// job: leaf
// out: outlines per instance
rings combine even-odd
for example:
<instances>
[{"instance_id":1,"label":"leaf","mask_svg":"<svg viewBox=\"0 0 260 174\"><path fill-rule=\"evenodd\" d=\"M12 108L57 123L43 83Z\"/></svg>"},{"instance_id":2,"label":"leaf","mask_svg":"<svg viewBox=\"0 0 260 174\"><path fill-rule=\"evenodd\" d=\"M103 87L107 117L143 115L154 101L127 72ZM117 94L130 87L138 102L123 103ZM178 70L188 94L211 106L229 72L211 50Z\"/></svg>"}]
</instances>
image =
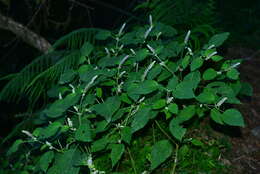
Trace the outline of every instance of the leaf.
<instances>
[{"instance_id":1,"label":"leaf","mask_svg":"<svg viewBox=\"0 0 260 174\"><path fill-rule=\"evenodd\" d=\"M196 71L192 72L188 74L184 77L183 81L188 82L190 84L191 88L196 89L201 80L201 75L199 71Z\"/></svg>"},{"instance_id":2,"label":"leaf","mask_svg":"<svg viewBox=\"0 0 260 174\"><path fill-rule=\"evenodd\" d=\"M227 72L227 77L233 80L237 80L239 77L239 72L235 69L233 68Z\"/></svg>"},{"instance_id":3,"label":"leaf","mask_svg":"<svg viewBox=\"0 0 260 174\"><path fill-rule=\"evenodd\" d=\"M152 80L146 80L143 82L141 82L135 92L135 94L148 94L158 89L158 83L156 81Z\"/></svg>"},{"instance_id":4,"label":"leaf","mask_svg":"<svg viewBox=\"0 0 260 174\"><path fill-rule=\"evenodd\" d=\"M55 159L54 163L50 169L48 170L47 174L78 174L80 169L80 168L74 165L75 163L81 159L81 154L76 148L74 149L70 149L66 151L63 153L57 153L57 155L55 155Z\"/></svg>"},{"instance_id":5,"label":"leaf","mask_svg":"<svg viewBox=\"0 0 260 174\"><path fill-rule=\"evenodd\" d=\"M134 61L139 62L143 60L147 57L148 57L149 53L147 49L141 49L137 51L136 52L136 56L134 57Z\"/></svg>"},{"instance_id":6,"label":"leaf","mask_svg":"<svg viewBox=\"0 0 260 174\"><path fill-rule=\"evenodd\" d=\"M179 99L190 99L195 97L192 86L192 82L182 81L184 82L179 83L176 87L174 91L173 89L173 96Z\"/></svg>"},{"instance_id":7,"label":"leaf","mask_svg":"<svg viewBox=\"0 0 260 174\"><path fill-rule=\"evenodd\" d=\"M190 56L188 55L186 55L181 62L181 65L183 70L189 65L190 61Z\"/></svg>"},{"instance_id":8,"label":"leaf","mask_svg":"<svg viewBox=\"0 0 260 174\"><path fill-rule=\"evenodd\" d=\"M215 55L210 58L215 62L217 62L223 59L223 57L218 55Z\"/></svg>"},{"instance_id":9,"label":"leaf","mask_svg":"<svg viewBox=\"0 0 260 174\"><path fill-rule=\"evenodd\" d=\"M102 98L102 93L103 95L102 91L102 88L96 88L96 95L98 98Z\"/></svg>"},{"instance_id":10,"label":"leaf","mask_svg":"<svg viewBox=\"0 0 260 174\"><path fill-rule=\"evenodd\" d=\"M152 110L148 107L143 107L145 108L140 108L137 112L133 117L134 117L134 119L131 124L131 128L132 132L133 133L141 129L148 123L149 119L150 110Z\"/></svg>"},{"instance_id":11,"label":"leaf","mask_svg":"<svg viewBox=\"0 0 260 174\"><path fill-rule=\"evenodd\" d=\"M50 165L53 160L54 156L54 152L52 151L48 151L44 153L41 157L39 161L39 166L42 171L46 173Z\"/></svg>"},{"instance_id":12,"label":"leaf","mask_svg":"<svg viewBox=\"0 0 260 174\"><path fill-rule=\"evenodd\" d=\"M18 151L16 150L18 150L20 145L25 142L22 141L24 140L18 139L17 139L8 150L7 152L7 156L9 156L14 153Z\"/></svg>"},{"instance_id":13,"label":"leaf","mask_svg":"<svg viewBox=\"0 0 260 174\"><path fill-rule=\"evenodd\" d=\"M172 148L172 146L168 140L163 140L156 142L152 148L151 157L151 170L153 170L159 166L162 163L168 159L171 155L173 151Z\"/></svg>"},{"instance_id":14,"label":"leaf","mask_svg":"<svg viewBox=\"0 0 260 174\"><path fill-rule=\"evenodd\" d=\"M121 108L113 115L112 120L113 122L119 119L123 116L124 116L124 115L128 110L128 108Z\"/></svg>"},{"instance_id":15,"label":"leaf","mask_svg":"<svg viewBox=\"0 0 260 174\"><path fill-rule=\"evenodd\" d=\"M241 114L238 110L234 109L229 109L225 111L222 115L222 121L227 124L233 126L239 126L244 127L245 125L244 120Z\"/></svg>"},{"instance_id":16,"label":"leaf","mask_svg":"<svg viewBox=\"0 0 260 174\"><path fill-rule=\"evenodd\" d=\"M210 68L206 70L203 74L203 79L206 80L213 80L217 75L217 73L214 69Z\"/></svg>"},{"instance_id":17,"label":"leaf","mask_svg":"<svg viewBox=\"0 0 260 174\"><path fill-rule=\"evenodd\" d=\"M201 57L197 57L199 58L196 58L192 61L190 66L190 70L193 71L199 68L203 65L203 59Z\"/></svg>"},{"instance_id":18,"label":"leaf","mask_svg":"<svg viewBox=\"0 0 260 174\"><path fill-rule=\"evenodd\" d=\"M111 32L107 30L100 30L95 36L96 39L99 40L104 40L108 39L111 35Z\"/></svg>"},{"instance_id":19,"label":"leaf","mask_svg":"<svg viewBox=\"0 0 260 174\"><path fill-rule=\"evenodd\" d=\"M61 130L62 126L63 125L59 122L58 121L54 122L48 125L47 127L43 128L40 127L41 130L40 131L38 138L41 139L46 139L54 136Z\"/></svg>"},{"instance_id":20,"label":"leaf","mask_svg":"<svg viewBox=\"0 0 260 174\"><path fill-rule=\"evenodd\" d=\"M224 124L222 120L222 115L218 110L214 108L215 109L211 109L210 116L212 120L219 124L223 125Z\"/></svg>"},{"instance_id":21,"label":"leaf","mask_svg":"<svg viewBox=\"0 0 260 174\"><path fill-rule=\"evenodd\" d=\"M192 139L191 143L196 146L202 147L204 145L200 140L196 139Z\"/></svg>"},{"instance_id":22,"label":"leaf","mask_svg":"<svg viewBox=\"0 0 260 174\"><path fill-rule=\"evenodd\" d=\"M161 73L162 69L162 67L158 64L159 65L155 65L155 67L151 69L148 73L146 78L149 80L153 80L154 79Z\"/></svg>"},{"instance_id":23,"label":"leaf","mask_svg":"<svg viewBox=\"0 0 260 174\"><path fill-rule=\"evenodd\" d=\"M184 136L186 132L186 128L184 128L177 123L175 119L172 119L170 123L169 128L171 133L177 140L181 141Z\"/></svg>"},{"instance_id":24,"label":"leaf","mask_svg":"<svg viewBox=\"0 0 260 174\"><path fill-rule=\"evenodd\" d=\"M121 136L123 141L129 144L130 144L132 136L131 128L126 126L121 130Z\"/></svg>"},{"instance_id":25,"label":"leaf","mask_svg":"<svg viewBox=\"0 0 260 174\"><path fill-rule=\"evenodd\" d=\"M127 103L128 104L132 104L132 102L129 98L126 93L122 93L122 95L120 97L121 101Z\"/></svg>"},{"instance_id":26,"label":"leaf","mask_svg":"<svg viewBox=\"0 0 260 174\"><path fill-rule=\"evenodd\" d=\"M238 92L242 95L251 96L253 95L253 90L252 86L248 83L247 82L243 82L241 83L242 87L241 85L241 90Z\"/></svg>"},{"instance_id":27,"label":"leaf","mask_svg":"<svg viewBox=\"0 0 260 174\"><path fill-rule=\"evenodd\" d=\"M90 55L94 48L94 47L91 43L87 42L85 42L81 48L80 51L82 56L86 56L86 57Z\"/></svg>"},{"instance_id":28,"label":"leaf","mask_svg":"<svg viewBox=\"0 0 260 174\"><path fill-rule=\"evenodd\" d=\"M195 105L190 105L186 107L181 110L176 118L173 119L176 119L177 123L180 124L191 119L196 113L196 109Z\"/></svg>"},{"instance_id":29,"label":"leaf","mask_svg":"<svg viewBox=\"0 0 260 174\"><path fill-rule=\"evenodd\" d=\"M92 153L100 151L106 148L106 147L108 143L108 139L105 137L99 139L95 141L94 141L91 147L91 152L94 152Z\"/></svg>"},{"instance_id":30,"label":"leaf","mask_svg":"<svg viewBox=\"0 0 260 174\"><path fill-rule=\"evenodd\" d=\"M157 90L159 86L157 82L153 80L146 80L143 82L141 82L137 84L138 83L131 83L127 88L127 92L128 96L132 98L133 100L137 101L139 97L139 95L145 95L153 92Z\"/></svg>"},{"instance_id":31,"label":"leaf","mask_svg":"<svg viewBox=\"0 0 260 174\"><path fill-rule=\"evenodd\" d=\"M157 100L152 106L152 109L161 109L165 107L166 105L166 100L164 99L159 99L161 100Z\"/></svg>"},{"instance_id":32,"label":"leaf","mask_svg":"<svg viewBox=\"0 0 260 174\"><path fill-rule=\"evenodd\" d=\"M216 100L216 98L213 92L208 91L204 91L196 97L196 101L197 100L201 103L205 103L210 104L214 103Z\"/></svg>"},{"instance_id":33,"label":"leaf","mask_svg":"<svg viewBox=\"0 0 260 174\"><path fill-rule=\"evenodd\" d=\"M178 77L174 75L169 81L167 87L168 90L174 90L178 84L179 79L178 78Z\"/></svg>"},{"instance_id":34,"label":"leaf","mask_svg":"<svg viewBox=\"0 0 260 174\"><path fill-rule=\"evenodd\" d=\"M75 139L78 141L87 142L91 142L92 140L92 134L90 124L91 124L90 121L86 120L85 119L83 123L82 121L82 123L76 131L75 134Z\"/></svg>"},{"instance_id":35,"label":"leaf","mask_svg":"<svg viewBox=\"0 0 260 174\"><path fill-rule=\"evenodd\" d=\"M217 47L223 44L226 39L228 38L229 34L228 32L224 32L224 33L217 34L215 35L210 39L208 44L211 45L215 45Z\"/></svg>"},{"instance_id":36,"label":"leaf","mask_svg":"<svg viewBox=\"0 0 260 174\"><path fill-rule=\"evenodd\" d=\"M49 117L52 118L56 118L62 116L62 115L66 110L72 106L73 106L77 103L80 98L80 94L78 93L72 93L68 95L65 98L57 100L47 109L43 112Z\"/></svg>"},{"instance_id":37,"label":"leaf","mask_svg":"<svg viewBox=\"0 0 260 174\"><path fill-rule=\"evenodd\" d=\"M59 82L59 84L64 84L72 81L75 76L76 76L76 72L73 70L67 70L66 72L61 75Z\"/></svg>"},{"instance_id":38,"label":"leaf","mask_svg":"<svg viewBox=\"0 0 260 174\"><path fill-rule=\"evenodd\" d=\"M112 162L112 167L114 167L121 158L125 150L125 146L122 144L114 144L111 146L112 150L110 155Z\"/></svg>"},{"instance_id":39,"label":"leaf","mask_svg":"<svg viewBox=\"0 0 260 174\"><path fill-rule=\"evenodd\" d=\"M98 133L103 132L107 130L109 123L105 120L101 120L103 121L96 121L95 123L95 127L96 127L94 131L96 133Z\"/></svg>"},{"instance_id":40,"label":"leaf","mask_svg":"<svg viewBox=\"0 0 260 174\"><path fill-rule=\"evenodd\" d=\"M173 103L169 105L168 108L169 111L174 114L178 114L178 105L174 103Z\"/></svg>"},{"instance_id":41,"label":"leaf","mask_svg":"<svg viewBox=\"0 0 260 174\"><path fill-rule=\"evenodd\" d=\"M119 98L119 97L114 96L112 97L107 98L105 102L100 104L95 105L90 109L92 109L97 113L102 116L108 121L106 122L110 122L112 117L116 111L120 108L121 102Z\"/></svg>"}]
</instances>

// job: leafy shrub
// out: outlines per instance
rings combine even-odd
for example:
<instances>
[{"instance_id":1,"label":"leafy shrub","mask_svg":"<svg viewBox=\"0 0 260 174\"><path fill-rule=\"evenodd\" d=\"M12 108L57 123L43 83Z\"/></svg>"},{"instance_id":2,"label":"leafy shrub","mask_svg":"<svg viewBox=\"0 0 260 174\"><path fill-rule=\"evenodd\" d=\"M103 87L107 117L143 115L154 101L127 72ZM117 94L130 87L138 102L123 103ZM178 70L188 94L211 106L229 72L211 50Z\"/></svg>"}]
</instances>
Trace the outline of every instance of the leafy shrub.
<instances>
[{"instance_id":1,"label":"leafy shrub","mask_svg":"<svg viewBox=\"0 0 260 174\"><path fill-rule=\"evenodd\" d=\"M151 172L170 159L174 159L172 173L176 170L179 154L182 162L184 152L190 143L196 146L202 146L202 141L195 139L189 139L185 134L193 123L209 117L219 125L241 126L245 125L243 118L239 111L233 108L231 104L240 104L238 97L242 95L251 95L252 91L247 83L240 82L237 68L242 60L227 60L217 54L216 48L226 40L229 34L225 33L214 35L201 50L193 52L189 45L190 30L184 39L179 37L175 28L159 23L154 24L150 16L150 24L142 27L137 27L126 33L125 23L117 34L101 31L96 35L96 39L102 40L107 46L103 48L95 47L90 42L85 42L81 47L80 67L68 70L61 76L57 85L48 91L48 95L53 98L53 102L35 116L35 129L30 131L22 130L26 138L16 140L7 153L11 163L18 160L18 165L12 167L21 170L25 170L37 173L59 174L98 173L111 173L119 168L124 155L128 153L133 169L135 169L135 162L132 157L130 148L135 146L136 140L155 124L162 135L159 140L147 145L145 153L149 162L142 165L144 170ZM104 161L111 163L106 171L99 167L104 165Z\"/></svg>"}]
</instances>

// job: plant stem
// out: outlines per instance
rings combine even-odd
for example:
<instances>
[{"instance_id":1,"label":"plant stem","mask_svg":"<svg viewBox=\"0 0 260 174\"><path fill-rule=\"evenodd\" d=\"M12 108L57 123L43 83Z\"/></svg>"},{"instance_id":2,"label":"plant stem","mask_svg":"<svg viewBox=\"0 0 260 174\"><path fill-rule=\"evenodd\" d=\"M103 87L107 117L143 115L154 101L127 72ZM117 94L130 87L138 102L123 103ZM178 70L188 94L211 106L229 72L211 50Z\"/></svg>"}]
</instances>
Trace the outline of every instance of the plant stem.
<instances>
[{"instance_id":1,"label":"plant stem","mask_svg":"<svg viewBox=\"0 0 260 174\"><path fill-rule=\"evenodd\" d=\"M158 122L158 121L155 120L155 122L158 127L165 136L176 145L178 144L172 139L168 133L164 131Z\"/></svg>"},{"instance_id":2,"label":"plant stem","mask_svg":"<svg viewBox=\"0 0 260 174\"><path fill-rule=\"evenodd\" d=\"M134 173L137 174L137 173L134 160L133 160L130 149L127 147L127 151L128 151L131 162L133 169L134 169Z\"/></svg>"},{"instance_id":3,"label":"plant stem","mask_svg":"<svg viewBox=\"0 0 260 174\"><path fill-rule=\"evenodd\" d=\"M175 174L176 166L177 166L178 156L179 145L177 143L176 145L175 156L173 168L171 172L171 174Z\"/></svg>"}]
</instances>

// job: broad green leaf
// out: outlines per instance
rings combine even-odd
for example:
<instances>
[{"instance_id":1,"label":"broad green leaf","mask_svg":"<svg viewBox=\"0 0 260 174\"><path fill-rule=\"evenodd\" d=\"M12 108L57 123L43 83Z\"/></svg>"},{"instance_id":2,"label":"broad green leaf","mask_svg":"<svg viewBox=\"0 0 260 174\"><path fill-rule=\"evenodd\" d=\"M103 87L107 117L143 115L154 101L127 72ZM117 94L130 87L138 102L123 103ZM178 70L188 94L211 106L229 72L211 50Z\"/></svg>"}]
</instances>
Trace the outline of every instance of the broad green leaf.
<instances>
[{"instance_id":1,"label":"broad green leaf","mask_svg":"<svg viewBox=\"0 0 260 174\"><path fill-rule=\"evenodd\" d=\"M196 139L192 139L191 143L196 146L202 147L204 145L203 142L199 141L201 140Z\"/></svg>"},{"instance_id":2,"label":"broad green leaf","mask_svg":"<svg viewBox=\"0 0 260 174\"><path fill-rule=\"evenodd\" d=\"M132 104L132 102L129 98L126 93L122 93L122 95L120 97L121 101L127 103L128 104Z\"/></svg>"},{"instance_id":3,"label":"broad green leaf","mask_svg":"<svg viewBox=\"0 0 260 174\"><path fill-rule=\"evenodd\" d=\"M215 55L211 57L212 60L216 62L217 62L223 59L223 57L218 55Z\"/></svg>"},{"instance_id":4,"label":"broad green leaf","mask_svg":"<svg viewBox=\"0 0 260 174\"><path fill-rule=\"evenodd\" d=\"M239 126L244 127L245 125L244 120L241 114L238 110L234 109L229 109L225 111L222 115L222 121L227 124L233 126Z\"/></svg>"},{"instance_id":5,"label":"broad green leaf","mask_svg":"<svg viewBox=\"0 0 260 174\"><path fill-rule=\"evenodd\" d=\"M169 81L167 87L168 90L174 90L178 84L179 79L178 78L178 77L174 75Z\"/></svg>"},{"instance_id":6,"label":"broad green leaf","mask_svg":"<svg viewBox=\"0 0 260 174\"><path fill-rule=\"evenodd\" d=\"M235 81L237 82L230 83L229 85L232 89L234 91L234 95L237 96L241 90L242 86L240 81Z\"/></svg>"},{"instance_id":7,"label":"broad green leaf","mask_svg":"<svg viewBox=\"0 0 260 174\"><path fill-rule=\"evenodd\" d=\"M235 69L233 68L227 72L227 77L233 80L237 80L239 77L239 72Z\"/></svg>"},{"instance_id":8,"label":"broad green leaf","mask_svg":"<svg viewBox=\"0 0 260 174\"><path fill-rule=\"evenodd\" d=\"M206 70L203 74L203 79L206 80L213 80L217 75L217 73L214 69L210 68Z\"/></svg>"},{"instance_id":9,"label":"broad green leaf","mask_svg":"<svg viewBox=\"0 0 260 174\"><path fill-rule=\"evenodd\" d=\"M157 23L151 33L152 36L156 36L159 32L162 32L162 35L169 37L172 37L176 35L177 34L177 30L172 27L173 26L166 25L162 23L158 22L160 23Z\"/></svg>"},{"instance_id":10,"label":"broad green leaf","mask_svg":"<svg viewBox=\"0 0 260 174\"><path fill-rule=\"evenodd\" d=\"M64 84L72 81L75 76L76 76L76 72L73 70L67 70L66 72L61 75L59 82L59 84Z\"/></svg>"},{"instance_id":11,"label":"broad green leaf","mask_svg":"<svg viewBox=\"0 0 260 174\"><path fill-rule=\"evenodd\" d=\"M85 42L81 48L80 51L82 56L86 56L86 57L90 55L94 48L94 47L91 43L87 42Z\"/></svg>"},{"instance_id":12,"label":"broad green leaf","mask_svg":"<svg viewBox=\"0 0 260 174\"><path fill-rule=\"evenodd\" d=\"M102 98L102 93L103 95L102 88L96 88L96 95L98 98Z\"/></svg>"},{"instance_id":13,"label":"broad green leaf","mask_svg":"<svg viewBox=\"0 0 260 174\"><path fill-rule=\"evenodd\" d=\"M47 109L44 112L48 117L55 118L62 116L62 115L66 110L72 106L73 106L77 103L80 98L80 94L78 93L72 93L68 95L65 98L57 100Z\"/></svg>"},{"instance_id":14,"label":"broad green leaf","mask_svg":"<svg viewBox=\"0 0 260 174\"><path fill-rule=\"evenodd\" d=\"M129 144L130 144L132 136L131 128L126 126L121 130L121 136L123 141Z\"/></svg>"},{"instance_id":15,"label":"broad green leaf","mask_svg":"<svg viewBox=\"0 0 260 174\"><path fill-rule=\"evenodd\" d=\"M148 50L146 49L141 49L137 51L136 52L136 56L134 57L134 61L140 62L141 61L145 59L149 54Z\"/></svg>"},{"instance_id":16,"label":"broad green leaf","mask_svg":"<svg viewBox=\"0 0 260 174\"><path fill-rule=\"evenodd\" d=\"M177 140L181 141L184 136L186 132L186 128L184 128L178 124L176 120L174 119L172 119L170 123L169 128L171 133Z\"/></svg>"},{"instance_id":17,"label":"broad green leaf","mask_svg":"<svg viewBox=\"0 0 260 174\"><path fill-rule=\"evenodd\" d=\"M151 170L154 170L156 168L165 161L171 156L173 151L172 146L168 140L163 140L156 142L152 148L151 157Z\"/></svg>"},{"instance_id":18,"label":"broad green leaf","mask_svg":"<svg viewBox=\"0 0 260 174\"><path fill-rule=\"evenodd\" d=\"M151 69L148 73L146 78L149 80L153 80L154 79L160 74L162 70L162 66L158 64L154 66L155 67Z\"/></svg>"},{"instance_id":19,"label":"broad green leaf","mask_svg":"<svg viewBox=\"0 0 260 174\"><path fill-rule=\"evenodd\" d=\"M8 150L7 153L8 156L16 152L17 152L17 151L22 143L24 143L23 140L19 139L17 139Z\"/></svg>"},{"instance_id":20,"label":"broad green leaf","mask_svg":"<svg viewBox=\"0 0 260 174\"><path fill-rule=\"evenodd\" d=\"M91 147L91 152L97 152L105 149L108 143L108 139L105 137L99 139L95 141L94 141Z\"/></svg>"},{"instance_id":21,"label":"broad green leaf","mask_svg":"<svg viewBox=\"0 0 260 174\"><path fill-rule=\"evenodd\" d=\"M202 66L203 64L203 59L201 57L197 57L199 58L196 58L191 62L190 69L192 71L196 70Z\"/></svg>"},{"instance_id":22,"label":"broad green leaf","mask_svg":"<svg viewBox=\"0 0 260 174\"><path fill-rule=\"evenodd\" d=\"M201 75L199 71L196 71L192 72L188 74L184 77L183 81L188 82L190 84L191 88L196 89L201 80Z\"/></svg>"},{"instance_id":23,"label":"broad green leaf","mask_svg":"<svg viewBox=\"0 0 260 174\"><path fill-rule=\"evenodd\" d=\"M143 107L145 108L140 108L137 112L133 117L134 119L131 124L132 133L133 133L141 129L148 123L149 119L150 110L152 110L148 107Z\"/></svg>"},{"instance_id":24,"label":"broad green leaf","mask_svg":"<svg viewBox=\"0 0 260 174\"><path fill-rule=\"evenodd\" d=\"M196 101L197 100L201 103L205 103L210 104L214 103L216 100L216 98L213 92L208 91L204 91L196 97Z\"/></svg>"},{"instance_id":25,"label":"broad green leaf","mask_svg":"<svg viewBox=\"0 0 260 174\"><path fill-rule=\"evenodd\" d=\"M92 133L90 124L91 124L88 120L84 120L84 122L82 122L82 123L76 131L75 134L75 139L78 141L87 142L91 142L92 140Z\"/></svg>"},{"instance_id":26,"label":"broad green leaf","mask_svg":"<svg viewBox=\"0 0 260 174\"><path fill-rule=\"evenodd\" d=\"M241 86L242 84L241 89L239 93L242 95L251 96L253 95L253 90L252 86L248 83L246 82L242 82L241 84Z\"/></svg>"},{"instance_id":27,"label":"broad green leaf","mask_svg":"<svg viewBox=\"0 0 260 174\"><path fill-rule=\"evenodd\" d=\"M105 40L109 38L110 36L111 38L111 32L107 30L102 30L98 32L95 36L96 39L99 40Z\"/></svg>"},{"instance_id":28,"label":"broad green leaf","mask_svg":"<svg viewBox=\"0 0 260 174\"><path fill-rule=\"evenodd\" d=\"M188 55L186 55L181 62L181 66L183 70L189 65L190 61L190 56Z\"/></svg>"},{"instance_id":29,"label":"broad green leaf","mask_svg":"<svg viewBox=\"0 0 260 174\"><path fill-rule=\"evenodd\" d=\"M48 151L44 153L41 157L39 161L39 166L42 171L46 173L50 165L53 160L54 156L54 152L52 151Z\"/></svg>"},{"instance_id":30,"label":"broad green leaf","mask_svg":"<svg viewBox=\"0 0 260 174\"><path fill-rule=\"evenodd\" d=\"M116 111L120 108L121 102L119 98L119 97L114 96L112 97L107 98L105 102L100 104L95 105L90 109L92 109L97 113L102 116L108 121L106 122L110 122L112 117Z\"/></svg>"},{"instance_id":31,"label":"broad green leaf","mask_svg":"<svg viewBox=\"0 0 260 174\"><path fill-rule=\"evenodd\" d=\"M219 124L223 125L222 116L222 115L218 110L214 108L215 109L211 109L210 116L212 120Z\"/></svg>"},{"instance_id":32,"label":"broad green leaf","mask_svg":"<svg viewBox=\"0 0 260 174\"><path fill-rule=\"evenodd\" d=\"M194 92L192 87L192 85L193 87L192 82L188 81L184 81L180 83L179 83L173 91L173 96L179 99L190 99L195 97Z\"/></svg>"},{"instance_id":33,"label":"broad green leaf","mask_svg":"<svg viewBox=\"0 0 260 174\"><path fill-rule=\"evenodd\" d=\"M75 162L79 161L81 158L81 153L76 149L70 149L62 153L58 153L55 155L55 159L54 163L50 169L48 170L47 174L78 174L80 169L80 168L75 165Z\"/></svg>"},{"instance_id":34,"label":"broad green leaf","mask_svg":"<svg viewBox=\"0 0 260 174\"><path fill-rule=\"evenodd\" d=\"M208 44L211 45L215 45L217 47L223 44L226 39L228 38L229 34L228 32L224 32L224 33L217 34L215 35L210 39Z\"/></svg>"},{"instance_id":35,"label":"broad green leaf","mask_svg":"<svg viewBox=\"0 0 260 174\"><path fill-rule=\"evenodd\" d=\"M166 100L164 99L159 99L161 100L157 100L152 106L152 109L161 109L166 106Z\"/></svg>"},{"instance_id":36,"label":"broad green leaf","mask_svg":"<svg viewBox=\"0 0 260 174\"><path fill-rule=\"evenodd\" d=\"M43 128L40 127L41 130L39 135L38 138L41 139L46 139L54 136L61 130L62 126L62 124L61 123L56 121L57 122L54 122L48 125L47 127Z\"/></svg>"},{"instance_id":37,"label":"broad green leaf","mask_svg":"<svg viewBox=\"0 0 260 174\"><path fill-rule=\"evenodd\" d=\"M132 99L136 101L137 99L138 101L139 95L145 95L153 92L157 90L159 86L157 82L153 80L144 80L146 81L141 82L138 84L134 83L130 84L127 88L127 93Z\"/></svg>"},{"instance_id":38,"label":"broad green leaf","mask_svg":"<svg viewBox=\"0 0 260 174\"><path fill-rule=\"evenodd\" d=\"M96 127L94 131L96 133L98 133L103 132L107 130L109 123L105 120L101 120L103 121L96 121L95 123L95 127Z\"/></svg>"},{"instance_id":39,"label":"broad green leaf","mask_svg":"<svg viewBox=\"0 0 260 174\"><path fill-rule=\"evenodd\" d=\"M84 106L87 105L93 105L94 104L96 100L96 96L93 94L89 94L85 96L82 103Z\"/></svg>"},{"instance_id":40,"label":"broad green leaf","mask_svg":"<svg viewBox=\"0 0 260 174\"><path fill-rule=\"evenodd\" d=\"M172 75L173 74L168 71L164 69L163 69L161 74L158 76L157 81L157 82L161 82L171 77Z\"/></svg>"},{"instance_id":41,"label":"broad green leaf","mask_svg":"<svg viewBox=\"0 0 260 174\"><path fill-rule=\"evenodd\" d=\"M119 119L124 116L124 115L128 110L128 108L121 108L113 115L112 120L113 122Z\"/></svg>"},{"instance_id":42,"label":"broad green leaf","mask_svg":"<svg viewBox=\"0 0 260 174\"><path fill-rule=\"evenodd\" d=\"M196 113L196 109L195 105L190 105L186 107L181 110L176 118L174 118L178 123L179 124L180 124L191 119Z\"/></svg>"},{"instance_id":43,"label":"broad green leaf","mask_svg":"<svg viewBox=\"0 0 260 174\"><path fill-rule=\"evenodd\" d=\"M168 109L171 113L176 114L178 114L178 105L174 103L171 103L168 107Z\"/></svg>"},{"instance_id":44,"label":"broad green leaf","mask_svg":"<svg viewBox=\"0 0 260 174\"><path fill-rule=\"evenodd\" d=\"M148 94L158 89L158 83L156 81L152 80L146 80L143 82L141 82L135 92L137 94Z\"/></svg>"},{"instance_id":45,"label":"broad green leaf","mask_svg":"<svg viewBox=\"0 0 260 174\"><path fill-rule=\"evenodd\" d=\"M125 146L122 144L113 144L111 147L112 150L110 155L112 162L112 167L114 167L118 162L121 158L125 150Z\"/></svg>"}]
</instances>

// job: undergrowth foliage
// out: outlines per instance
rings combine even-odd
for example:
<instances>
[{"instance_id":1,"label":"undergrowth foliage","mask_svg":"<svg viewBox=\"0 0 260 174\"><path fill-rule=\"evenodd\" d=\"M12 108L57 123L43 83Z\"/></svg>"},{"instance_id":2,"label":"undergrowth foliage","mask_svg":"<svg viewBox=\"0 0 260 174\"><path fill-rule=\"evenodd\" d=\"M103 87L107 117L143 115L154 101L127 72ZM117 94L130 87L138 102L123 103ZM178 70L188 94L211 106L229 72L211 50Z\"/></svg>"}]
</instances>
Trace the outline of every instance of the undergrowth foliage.
<instances>
[{"instance_id":1,"label":"undergrowth foliage","mask_svg":"<svg viewBox=\"0 0 260 174\"><path fill-rule=\"evenodd\" d=\"M78 68L68 69L60 77L57 85L49 90L48 95L54 100L36 116L35 121L35 130L23 130L24 138L16 140L7 153L10 164L15 162L14 156L18 156L22 167L31 166L31 173L65 174L92 173L90 174L112 173L120 168L121 162L125 154L129 154L134 174L136 172L134 158L131 154L130 148L134 146L133 142L140 131L145 131L154 125L163 133L159 140L155 141L149 151L148 166L144 164L144 173L151 173L169 159L173 159L172 174L178 169L180 151L184 151L187 144L191 142L196 145L201 145L200 141L186 136L190 125L196 121L200 121L208 117L218 124L234 126L245 126L243 118L239 111L233 108L231 104L240 104L239 96L246 95L251 95L252 91L248 83L240 82L238 68L242 60L228 60L217 54L217 49L228 37L228 32L215 35L205 44L201 50L193 51L189 44L189 39L192 34L189 30L184 38L180 38L175 28L159 23L154 23L150 15L149 25L135 28L128 33L124 23L117 33L101 31L96 34L96 38L104 43L106 47L96 47L89 42L85 42L80 45L81 58ZM103 157L110 161L111 169L105 172L96 162L99 157Z\"/></svg>"}]
</instances>

